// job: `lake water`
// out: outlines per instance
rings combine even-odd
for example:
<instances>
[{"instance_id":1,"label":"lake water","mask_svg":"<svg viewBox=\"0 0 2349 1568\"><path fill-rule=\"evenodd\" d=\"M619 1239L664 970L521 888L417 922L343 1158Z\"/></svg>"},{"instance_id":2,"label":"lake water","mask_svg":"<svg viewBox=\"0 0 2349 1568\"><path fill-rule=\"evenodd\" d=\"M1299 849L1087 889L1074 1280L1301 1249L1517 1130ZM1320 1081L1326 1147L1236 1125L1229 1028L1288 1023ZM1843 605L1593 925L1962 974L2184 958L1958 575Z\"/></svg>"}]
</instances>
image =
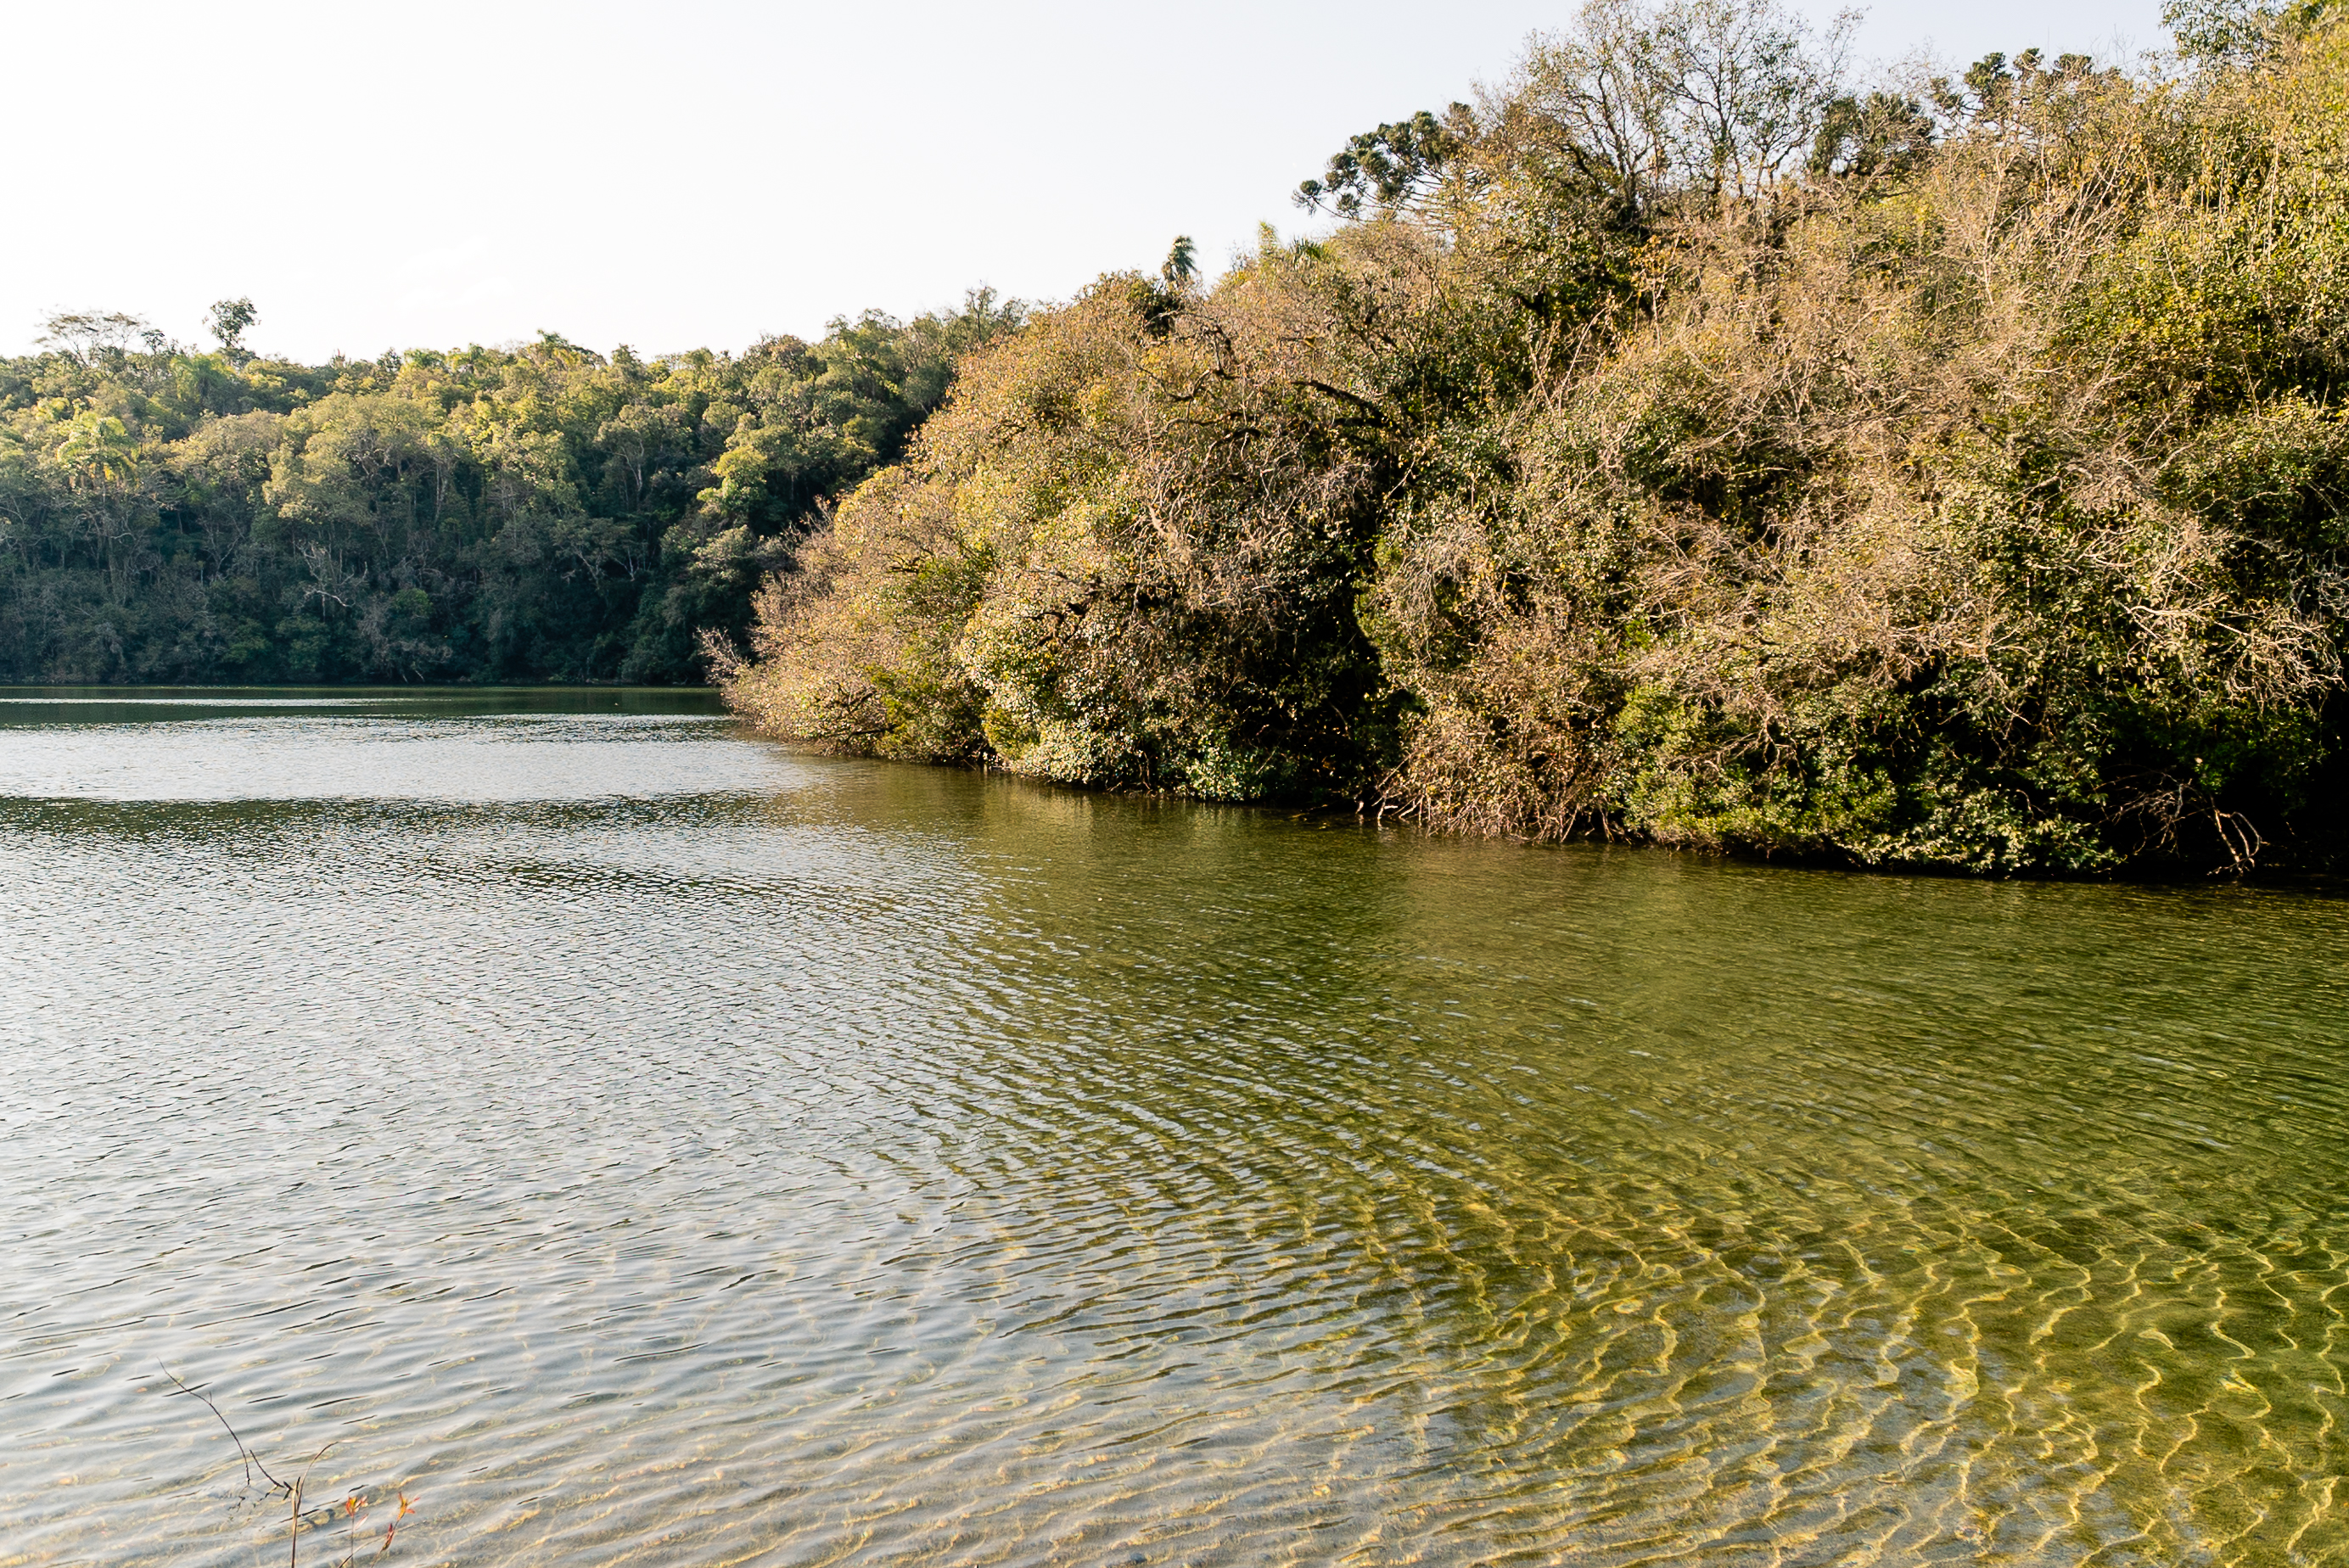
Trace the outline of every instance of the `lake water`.
<instances>
[{"instance_id":1,"label":"lake water","mask_svg":"<svg viewBox=\"0 0 2349 1568\"><path fill-rule=\"evenodd\" d=\"M367 1513L290 1544L321 1564L413 1500L388 1562L464 1564L2294 1564L2349 1559L2349 903L2308 891L2002 884L1862 877L1604 848L1527 849L796 754L741 735L698 693L16 693L0 714L0 1565L286 1563L285 1505L250 1498L227 1435L158 1369L200 1383L274 1470L310 1455L309 1500L367 1493Z\"/></svg>"}]
</instances>

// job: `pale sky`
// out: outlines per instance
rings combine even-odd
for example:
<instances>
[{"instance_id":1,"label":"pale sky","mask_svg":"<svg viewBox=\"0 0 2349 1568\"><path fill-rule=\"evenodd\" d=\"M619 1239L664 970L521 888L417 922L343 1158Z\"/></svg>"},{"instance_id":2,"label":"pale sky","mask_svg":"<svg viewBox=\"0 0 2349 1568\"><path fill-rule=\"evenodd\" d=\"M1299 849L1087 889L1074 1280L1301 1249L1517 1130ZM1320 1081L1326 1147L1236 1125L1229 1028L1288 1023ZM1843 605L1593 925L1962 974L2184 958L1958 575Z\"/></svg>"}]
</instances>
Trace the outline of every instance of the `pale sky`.
<instances>
[{"instance_id":1,"label":"pale sky","mask_svg":"<svg viewBox=\"0 0 2349 1568\"><path fill-rule=\"evenodd\" d=\"M1287 195L1351 133L1505 77L1529 32L1564 22L1568 3L1397 0L1193 0L1190 5L944 4L409 0L403 3L0 0L0 94L10 121L9 225L0 235L0 353L26 351L45 317L62 309L126 310L196 343L211 300L246 294L260 309L253 346L301 358L523 339L546 328L598 349L739 348L768 331L819 335L827 318L872 306L903 315L953 304L974 284L1031 299L1064 298L1105 269L1155 266L1178 232L1218 265L1268 220L1287 232L1305 223ZM1878 0L1859 34L1863 59L2076 50L2110 59L2162 45L2158 0L1981 0L1961 6ZM1802 0L1823 18L1837 0Z\"/></svg>"}]
</instances>

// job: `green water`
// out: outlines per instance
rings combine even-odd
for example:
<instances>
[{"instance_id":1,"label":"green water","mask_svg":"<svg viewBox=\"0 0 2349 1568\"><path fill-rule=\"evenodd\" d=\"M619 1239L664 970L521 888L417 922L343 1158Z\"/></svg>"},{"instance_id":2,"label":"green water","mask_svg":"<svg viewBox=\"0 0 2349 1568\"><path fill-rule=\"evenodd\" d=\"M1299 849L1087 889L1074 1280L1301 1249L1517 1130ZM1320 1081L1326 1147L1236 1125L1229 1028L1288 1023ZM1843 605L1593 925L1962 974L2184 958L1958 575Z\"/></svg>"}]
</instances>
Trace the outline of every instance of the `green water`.
<instances>
[{"instance_id":1,"label":"green water","mask_svg":"<svg viewBox=\"0 0 2349 1568\"><path fill-rule=\"evenodd\" d=\"M331 1449L312 1494L404 1486L418 1504L388 1561L464 1563L2319 1563L2348 1561L2349 903L2303 890L2005 885L1841 875L1599 848L1531 850L801 755L741 736L698 694L0 694L0 1564L285 1562L288 1543L203 1410L161 1391L159 1359L210 1390L264 1456Z\"/></svg>"}]
</instances>

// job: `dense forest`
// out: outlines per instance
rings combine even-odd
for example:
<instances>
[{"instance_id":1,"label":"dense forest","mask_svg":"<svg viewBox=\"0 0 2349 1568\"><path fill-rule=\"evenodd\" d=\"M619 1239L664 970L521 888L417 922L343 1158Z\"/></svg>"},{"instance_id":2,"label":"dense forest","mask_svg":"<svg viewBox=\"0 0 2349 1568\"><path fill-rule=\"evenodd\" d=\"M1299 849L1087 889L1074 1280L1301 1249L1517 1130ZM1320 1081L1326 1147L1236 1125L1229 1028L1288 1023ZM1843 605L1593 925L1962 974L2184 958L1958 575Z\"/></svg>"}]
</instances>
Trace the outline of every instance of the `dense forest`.
<instances>
[{"instance_id":1,"label":"dense forest","mask_svg":"<svg viewBox=\"0 0 2349 1568\"><path fill-rule=\"evenodd\" d=\"M748 646L709 637L730 700L774 731L871 755L984 764L1071 784L1395 810L1431 825L1539 839L1589 835L1990 872L2337 864L2345 789L2342 642L2348 614L2349 34L2326 5L2178 5L2176 56L2124 71L2079 57L1990 56L1957 77L1847 81L1839 46L1766 0L1594 0L1493 90L1354 137L1299 194L1334 231L1261 243L1210 283L1181 243L1157 274L1115 273L961 362L955 389L898 463L868 478L763 589Z\"/></svg>"},{"instance_id":2,"label":"dense forest","mask_svg":"<svg viewBox=\"0 0 2349 1568\"><path fill-rule=\"evenodd\" d=\"M704 351L645 360L622 348L607 358L548 334L523 347L403 353L305 366L249 353L250 300L214 306L212 351L189 349L127 315L72 314L50 321L40 355L0 361L0 680L19 682L704 681L698 633L744 631L756 583L781 564L833 499L902 454L908 435L944 397L957 357L1019 323L1019 308L980 292L959 311L904 324L878 315L836 323L822 342L767 339L737 356Z\"/></svg>"}]
</instances>

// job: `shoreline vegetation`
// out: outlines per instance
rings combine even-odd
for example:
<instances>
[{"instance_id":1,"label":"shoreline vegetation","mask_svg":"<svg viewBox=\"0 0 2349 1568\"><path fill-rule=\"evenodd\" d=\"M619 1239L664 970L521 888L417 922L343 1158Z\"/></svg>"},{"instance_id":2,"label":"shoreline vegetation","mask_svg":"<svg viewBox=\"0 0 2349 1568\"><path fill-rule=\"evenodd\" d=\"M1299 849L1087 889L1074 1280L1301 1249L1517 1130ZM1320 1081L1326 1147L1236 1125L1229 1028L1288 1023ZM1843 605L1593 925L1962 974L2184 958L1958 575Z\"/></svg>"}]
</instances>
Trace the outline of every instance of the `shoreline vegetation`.
<instances>
[{"instance_id":1,"label":"shoreline vegetation","mask_svg":"<svg viewBox=\"0 0 2349 1568\"><path fill-rule=\"evenodd\" d=\"M1544 841L1594 836L1878 866L2034 876L2323 868L2342 861L2349 453L2340 397L2349 338L2349 32L2330 6L2176 5L2177 62L2129 74L2079 57L1987 57L1959 77L1852 85L1840 46L1768 0L1593 0L1495 90L1354 137L1299 198L1341 221L1325 238L1261 242L1210 284L1181 241L1157 276L1115 273L965 361L941 410L761 589L747 650L706 637L729 702L773 732L865 755L985 765L1091 788L1390 810L1432 827Z\"/></svg>"},{"instance_id":2,"label":"shoreline vegetation","mask_svg":"<svg viewBox=\"0 0 2349 1568\"><path fill-rule=\"evenodd\" d=\"M732 355L601 356L564 340L302 366L248 352L249 301L216 305L212 352L180 346L129 315L60 315L39 355L0 360L0 682L73 684L700 682L766 731L862 756L992 768L1071 786L1398 815L1434 829L1537 840L1596 837L1892 868L2035 876L2332 870L2349 857L2342 641L2348 627L2349 29L2328 1L2178 0L2176 59L2124 70L2078 56L1988 56L1958 77L1851 77L1840 33L1815 31L1774 0L1592 0L1490 90L1353 137L1297 195L1330 232L1259 242L1211 279L1185 239L1155 273L1113 273L1050 308L973 293L961 309L905 323L874 314Z\"/></svg>"}]
</instances>

